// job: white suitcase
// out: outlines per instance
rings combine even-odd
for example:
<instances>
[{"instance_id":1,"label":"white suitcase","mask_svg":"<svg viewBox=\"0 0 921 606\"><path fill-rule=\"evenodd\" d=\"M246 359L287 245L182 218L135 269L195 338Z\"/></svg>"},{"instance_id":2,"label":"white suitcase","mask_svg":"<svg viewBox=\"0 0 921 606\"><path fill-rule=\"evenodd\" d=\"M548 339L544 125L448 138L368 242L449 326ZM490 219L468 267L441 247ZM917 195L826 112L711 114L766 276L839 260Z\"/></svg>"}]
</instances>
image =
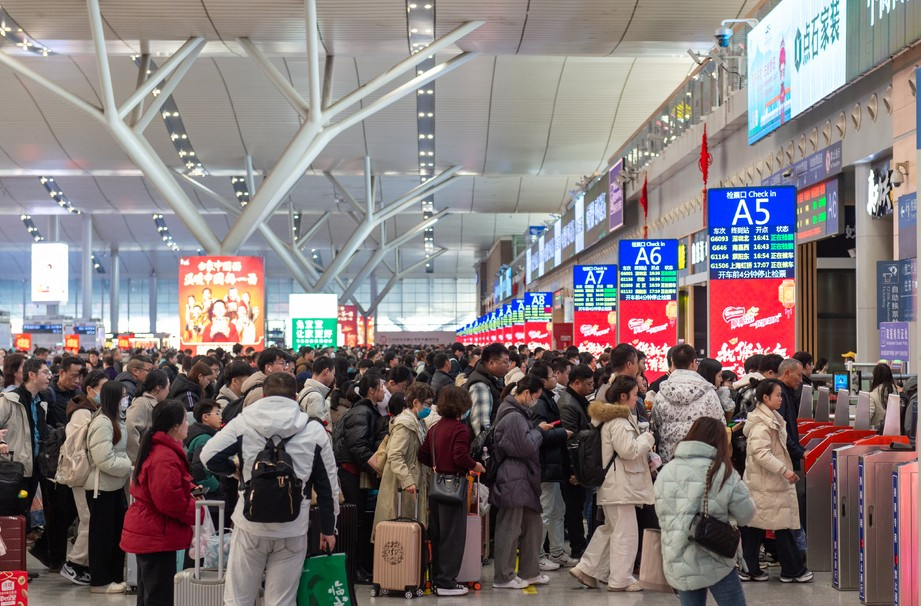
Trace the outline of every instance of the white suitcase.
<instances>
[{"instance_id":1,"label":"white suitcase","mask_svg":"<svg viewBox=\"0 0 921 606\"><path fill-rule=\"evenodd\" d=\"M201 569L201 560L195 559L195 568L177 573L174 578L174 606L204 606L219 605L223 603L223 599L225 576L225 565L223 552L220 548L218 558L218 570ZM224 501L196 501L194 536L194 544L198 545L201 532L201 516L200 509L205 509L204 515L209 515L206 507L213 506L218 507L219 515L218 531L222 545L224 530Z\"/></svg>"}]
</instances>

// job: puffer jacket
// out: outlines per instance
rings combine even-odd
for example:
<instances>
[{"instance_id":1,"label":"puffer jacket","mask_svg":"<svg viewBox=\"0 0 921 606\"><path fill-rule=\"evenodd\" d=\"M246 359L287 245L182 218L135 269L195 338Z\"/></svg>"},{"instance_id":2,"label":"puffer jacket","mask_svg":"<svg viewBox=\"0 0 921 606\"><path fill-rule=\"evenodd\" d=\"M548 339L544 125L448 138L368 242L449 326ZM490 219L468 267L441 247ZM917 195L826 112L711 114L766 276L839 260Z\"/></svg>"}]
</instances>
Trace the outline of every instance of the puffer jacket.
<instances>
[{"instance_id":1,"label":"puffer jacket","mask_svg":"<svg viewBox=\"0 0 921 606\"><path fill-rule=\"evenodd\" d=\"M126 452L133 465L136 460L141 435L151 423L153 411L157 404L156 399L149 394L144 394L135 398L127 409L125 422L126 430L128 435L127 440Z\"/></svg>"},{"instance_id":2,"label":"puffer jacket","mask_svg":"<svg viewBox=\"0 0 921 606\"><path fill-rule=\"evenodd\" d=\"M759 404L748 416L743 431L747 439L746 467L744 479L757 508L757 513L748 525L757 528L775 530L800 528L799 509L795 485L788 482L782 475L794 467L785 445L787 434L784 420L778 412L770 410L765 404Z\"/></svg>"},{"instance_id":3,"label":"puffer jacket","mask_svg":"<svg viewBox=\"0 0 921 606\"><path fill-rule=\"evenodd\" d=\"M202 399L203 395L201 386L197 383L189 379L187 375L180 375L174 383L170 386L169 398L179 400L185 407L187 411L192 411L195 405Z\"/></svg>"},{"instance_id":4,"label":"puffer jacket","mask_svg":"<svg viewBox=\"0 0 921 606\"><path fill-rule=\"evenodd\" d=\"M132 483L130 491L134 501L126 513L120 545L126 553L145 554L187 549L191 543L195 518L195 498L191 495L192 481L181 444L163 432L157 432L152 436L150 453L142 466L136 483Z\"/></svg>"},{"instance_id":5,"label":"puffer jacket","mask_svg":"<svg viewBox=\"0 0 921 606\"><path fill-rule=\"evenodd\" d=\"M87 434L87 448L89 461L91 468L90 473L83 489L93 491L98 487L99 491L110 492L123 489L130 475L132 464L126 453L127 439L127 432L124 426L120 425L121 437L117 444L113 444L114 427L110 419L97 411L92 418Z\"/></svg>"},{"instance_id":6,"label":"puffer jacket","mask_svg":"<svg viewBox=\"0 0 921 606\"><path fill-rule=\"evenodd\" d=\"M540 450L541 481L559 483L568 480L571 474L566 447L566 436L565 429L561 431L546 431ZM550 391L543 390L540 398L532 408L534 423L538 424L542 422L553 423L561 420L560 411Z\"/></svg>"},{"instance_id":7,"label":"puffer jacket","mask_svg":"<svg viewBox=\"0 0 921 606\"><path fill-rule=\"evenodd\" d=\"M362 399L350 408L335 424L333 430L333 445L335 457L337 464L348 464L368 473L376 475L376 471L367 463L377 450L387 433L387 424L380 421L383 417L377 408L367 399Z\"/></svg>"},{"instance_id":8,"label":"puffer jacket","mask_svg":"<svg viewBox=\"0 0 921 606\"><path fill-rule=\"evenodd\" d=\"M121 383L125 388L128 397L132 399L136 396L138 388L138 382L132 374L128 371L123 371L116 376L114 380Z\"/></svg>"},{"instance_id":9,"label":"puffer jacket","mask_svg":"<svg viewBox=\"0 0 921 606\"><path fill-rule=\"evenodd\" d=\"M682 591L691 591L711 586L726 577L735 567L735 558L724 558L688 540L688 529L694 516L701 511L708 469L716 456L716 448L702 442L684 441L677 446L671 463L660 470L655 485L656 512L660 523L664 572L671 586ZM749 495L749 490L735 471L730 469L730 476L724 483L726 468L715 474L708 502L708 514L722 521L733 522L741 526L747 525L755 514L755 505Z\"/></svg>"},{"instance_id":10,"label":"puffer jacket","mask_svg":"<svg viewBox=\"0 0 921 606\"><path fill-rule=\"evenodd\" d=\"M702 417L711 417L725 423L725 414L714 386L696 372L688 370L676 370L670 374L668 380L663 382L654 402L652 417L659 441L658 452L665 464L670 460L677 445L685 436L696 419Z\"/></svg>"},{"instance_id":11,"label":"puffer jacket","mask_svg":"<svg viewBox=\"0 0 921 606\"><path fill-rule=\"evenodd\" d=\"M623 405L596 401L590 404L588 411L594 426L602 425L602 462L606 466L616 452L616 459L608 471L604 481L597 494L597 502L602 505L641 505L654 503L653 483L647 459L647 455L654 445L654 439L651 433L641 434L630 408Z\"/></svg>"},{"instance_id":12,"label":"puffer jacket","mask_svg":"<svg viewBox=\"0 0 921 606\"><path fill-rule=\"evenodd\" d=\"M509 396L499 407L495 422L494 443L499 465L496 480L489 494L489 503L498 508L526 507L539 513L543 511L540 502L541 489L540 446L544 438L543 432L532 425L532 411L517 402L514 396ZM565 434L565 430L558 428L550 431L559 431Z\"/></svg>"}]
</instances>

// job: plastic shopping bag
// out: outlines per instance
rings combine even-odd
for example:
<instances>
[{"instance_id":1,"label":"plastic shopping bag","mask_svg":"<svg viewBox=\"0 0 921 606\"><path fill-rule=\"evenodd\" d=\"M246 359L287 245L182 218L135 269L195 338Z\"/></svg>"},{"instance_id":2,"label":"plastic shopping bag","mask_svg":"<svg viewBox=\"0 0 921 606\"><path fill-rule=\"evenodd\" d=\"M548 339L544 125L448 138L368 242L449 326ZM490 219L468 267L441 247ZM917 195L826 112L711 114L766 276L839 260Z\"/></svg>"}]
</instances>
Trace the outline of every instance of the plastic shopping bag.
<instances>
[{"instance_id":1,"label":"plastic shopping bag","mask_svg":"<svg viewBox=\"0 0 921 606\"><path fill-rule=\"evenodd\" d=\"M332 554L322 553L308 556L301 577L297 595L297 606L354 606L355 602L350 590L347 576L346 563L346 554L338 553Z\"/></svg>"},{"instance_id":2,"label":"plastic shopping bag","mask_svg":"<svg viewBox=\"0 0 921 606\"><path fill-rule=\"evenodd\" d=\"M223 542L220 535L216 534L208 538L205 545L203 566L207 568L217 569L219 564L219 549L223 549L224 555L224 566L227 566L229 560L231 536L233 534L229 531L225 531L223 535Z\"/></svg>"},{"instance_id":3,"label":"plastic shopping bag","mask_svg":"<svg viewBox=\"0 0 921 606\"><path fill-rule=\"evenodd\" d=\"M208 540L216 535L216 533L212 518L206 511L201 524L201 531L199 537L193 537L193 542L189 549L189 556L192 560L201 559L206 555Z\"/></svg>"}]
</instances>

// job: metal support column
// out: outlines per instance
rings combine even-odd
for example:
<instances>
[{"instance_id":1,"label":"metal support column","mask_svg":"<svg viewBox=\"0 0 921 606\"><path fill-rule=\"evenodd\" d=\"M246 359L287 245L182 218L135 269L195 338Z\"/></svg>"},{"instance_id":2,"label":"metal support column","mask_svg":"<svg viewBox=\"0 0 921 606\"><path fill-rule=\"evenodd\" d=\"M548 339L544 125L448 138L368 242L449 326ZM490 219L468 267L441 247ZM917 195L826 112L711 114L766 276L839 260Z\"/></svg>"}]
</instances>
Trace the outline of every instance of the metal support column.
<instances>
[{"instance_id":1,"label":"metal support column","mask_svg":"<svg viewBox=\"0 0 921 606\"><path fill-rule=\"evenodd\" d=\"M110 294L110 319L109 330L113 335L117 335L119 331L120 286L120 267L119 252L117 247L111 248L111 271Z\"/></svg>"},{"instance_id":2,"label":"metal support column","mask_svg":"<svg viewBox=\"0 0 921 606\"><path fill-rule=\"evenodd\" d=\"M158 313L157 304L157 272L152 270L149 279L149 309L148 313L149 321L149 332L153 334L157 332L157 317Z\"/></svg>"},{"instance_id":3,"label":"metal support column","mask_svg":"<svg viewBox=\"0 0 921 606\"><path fill-rule=\"evenodd\" d=\"M93 272L94 273L92 246L93 234L93 223L91 214L84 214L82 218L82 248L81 271L81 284L82 306L81 317L85 320L92 319Z\"/></svg>"}]
</instances>

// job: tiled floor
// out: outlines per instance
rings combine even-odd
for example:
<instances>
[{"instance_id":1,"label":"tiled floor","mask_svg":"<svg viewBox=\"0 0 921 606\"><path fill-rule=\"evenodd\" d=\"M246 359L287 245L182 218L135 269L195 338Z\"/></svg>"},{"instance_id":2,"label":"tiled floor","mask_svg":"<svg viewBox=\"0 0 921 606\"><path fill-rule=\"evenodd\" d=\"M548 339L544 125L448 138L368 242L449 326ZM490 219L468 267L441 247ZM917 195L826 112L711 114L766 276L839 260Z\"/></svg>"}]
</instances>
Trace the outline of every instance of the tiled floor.
<instances>
[{"instance_id":1,"label":"tiled floor","mask_svg":"<svg viewBox=\"0 0 921 606\"><path fill-rule=\"evenodd\" d=\"M565 606L568 602L579 606L599 604L623 606L640 605L678 605L677 597L660 593L644 592L636 594L611 593L583 588L564 571L550 572L551 585L536 588L536 594L525 590L495 590L484 582L484 589L464 597L445 598L423 597L422 602L436 602L442 606L503 606L515 604ZM749 606L787 606L794 604L813 606L859 606L858 592L838 592L831 587L830 573L818 573L813 583L802 585L781 585L775 577L769 583L751 583L744 585ZM72 585L60 575L45 573L30 586L30 603L42 606L56 604L71 606L126 606L135 604L135 596L115 596L91 595L88 589ZM380 597L375 599L369 597L369 586L357 586L356 603L363 606L385 606L408 602L401 598ZM485 581L492 576L491 565L484 568ZM41 572L42 568L31 559L29 563L37 565L33 569ZM772 576L778 577L778 569L771 569Z\"/></svg>"}]
</instances>

